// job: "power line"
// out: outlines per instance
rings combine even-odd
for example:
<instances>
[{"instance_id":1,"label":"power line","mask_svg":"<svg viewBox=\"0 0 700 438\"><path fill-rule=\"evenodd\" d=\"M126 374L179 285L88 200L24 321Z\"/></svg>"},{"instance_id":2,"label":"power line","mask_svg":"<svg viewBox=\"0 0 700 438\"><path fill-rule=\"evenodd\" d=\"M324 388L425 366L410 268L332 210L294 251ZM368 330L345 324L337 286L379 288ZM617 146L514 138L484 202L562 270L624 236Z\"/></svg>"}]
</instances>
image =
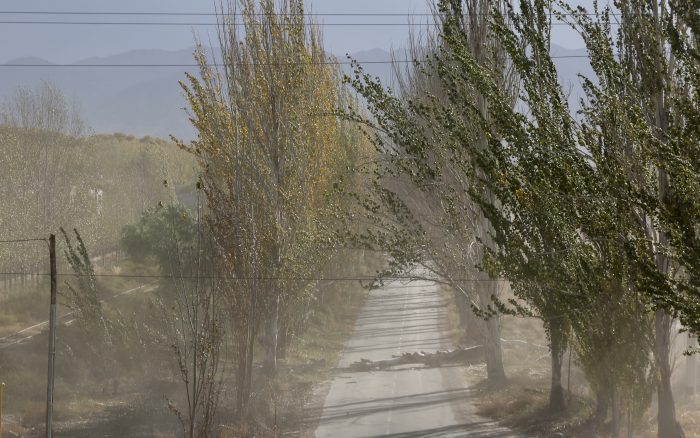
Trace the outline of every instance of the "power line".
<instances>
[{"instance_id":1,"label":"power line","mask_svg":"<svg viewBox=\"0 0 700 438\"><path fill-rule=\"evenodd\" d=\"M360 276L334 277L244 277L195 275L187 276L148 274L95 274L94 277L103 278L131 278L154 279L172 279L179 280L212 279L248 281L373 281L377 280L392 281L419 281L440 282L449 281L438 279L426 278L418 276L392 276L388 277ZM458 279L448 279L452 282L488 282L507 281L503 278L489 279ZM0 272L0 276L38 275L39 276L50 276L50 273L12 272ZM62 277L90 277L91 275L86 274L66 273L58 273L57 276Z\"/></svg>"},{"instance_id":2,"label":"power line","mask_svg":"<svg viewBox=\"0 0 700 438\"><path fill-rule=\"evenodd\" d=\"M34 238L32 239L18 239L4 240L0 240L0 243L15 243L34 242L42 241L44 242L48 240L45 238Z\"/></svg>"},{"instance_id":3,"label":"power line","mask_svg":"<svg viewBox=\"0 0 700 438\"><path fill-rule=\"evenodd\" d=\"M0 67L40 67L44 68L59 67L73 68L74 67L163 67L200 67L200 64L0 64ZM331 61L325 62L284 63L237 63L234 65L261 66L277 66L281 67L286 66L317 65L348 65L352 64L351 62ZM361 64L388 64L393 63L390 61L368 61ZM207 65L211 67L222 67L228 65L223 63L212 63ZM414 61L396 61L404 63Z\"/></svg>"},{"instance_id":4,"label":"power line","mask_svg":"<svg viewBox=\"0 0 700 438\"><path fill-rule=\"evenodd\" d=\"M126 16L207 16L211 17L228 16L245 16L249 15L256 16L278 15L291 16L296 16L300 15L312 17L365 17L369 16L392 17L433 17L434 13L355 13L351 12L339 13L305 13L301 14L293 13L276 14L260 13L254 13L250 14L244 13L212 12L127 12L107 11L101 12L79 11L0 11L0 14L33 15L72 15L95 16L105 15ZM562 16L575 16L579 15L596 16L596 13L558 13ZM615 16L622 15L620 13L612 12L608 15Z\"/></svg>"},{"instance_id":5,"label":"power line","mask_svg":"<svg viewBox=\"0 0 700 438\"><path fill-rule=\"evenodd\" d=\"M227 25L230 23L198 22L129 22L101 21L99 22L93 21L14 21L0 21L0 24L11 25L94 25L149 26L216 26ZM274 26L285 27L308 26L330 27L335 26L339 27L360 26L375 26L388 27L395 26L441 27L442 23L412 23L408 22L402 23L371 22L329 23L275 23ZM232 23L238 26L268 26L268 23ZM569 24L564 22L554 22L550 25L557 26L569 26Z\"/></svg>"},{"instance_id":6,"label":"power line","mask_svg":"<svg viewBox=\"0 0 700 438\"><path fill-rule=\"evenodd\" d=\"M79 21L0 21L0 24L45 25L134 25L163 26L219 26L223 24L227 25L230 23L200 22L111 22ZM349 23L275 23L274 26L286 27L303 26L412 26L415 24L407 23L363 23L351 22ZM267 26L271 24L267 23L259 23L231 23L238 26ZM435 25L430 23L419 23L418 26Z\"/></svg>"},{"instance_id":7,"label":"power line","mask_svg":"<svg viewBox=\"0 0 700 438\"><path fill-rule=\"evenodd\" d=\"M281 14L277 13L270 14L266 13L230 13L198 12L116 12L112 11L102 12L70 11L0 11L0 14L33 15L69 15L98 16L102 15L125 16L203 16L216 17L227 16L231 17L235 16L239 17L250 16L269 16L267 15L322 17L371 17L375 16L386 17L411 17L415 16L432 17L433 13L305 13L301 14L293 13L285 13Z\"/></svg>"},{"instance_id":8,"label":"power line","mask_svg":"<svg viewBox=\"0 0 700 438\"><path fill-rule=\"evenodd\" d=\"M0 64L0 67L65 68L100 67L108 67L112 68L125 67L199 67L199 64L186 64L182 63L178 64L35 64L18 63L14 64ZM325 61L321 62L279 63L237 63L233 65L261 66L288 66L311 65L350 65L354 63L350 61ZM409 60L397 60L391 61L357 61L361 65L391 64L398 63L421 63L421 61ZM589 55L558 55L549 57L552 59L564 59L589 58ZM219 63L206 64L212 67L223 67L231 64Z\"/></svg>"}]
</instances>

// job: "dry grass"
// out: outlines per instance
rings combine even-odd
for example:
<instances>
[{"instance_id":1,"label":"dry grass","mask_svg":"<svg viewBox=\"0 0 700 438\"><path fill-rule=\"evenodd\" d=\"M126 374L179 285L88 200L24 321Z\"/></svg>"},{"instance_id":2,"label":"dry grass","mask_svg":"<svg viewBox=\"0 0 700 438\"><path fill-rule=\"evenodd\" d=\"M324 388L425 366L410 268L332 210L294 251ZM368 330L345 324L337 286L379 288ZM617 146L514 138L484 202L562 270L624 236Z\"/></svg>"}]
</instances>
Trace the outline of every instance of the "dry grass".
<instances>
[{"instance_id":1,"label":"dry grass","mask_svg":"<svg viewBox=\"0 0 700 438\"><path fill-rule=\"evenodd\" d=\"M178 428L176 419L167 409L167 399L178 399L181 385L170 378L172 374L169 352L149 350L148 357L139 352L125 363L113 364L119 376L108 381L101 379L100 363L87 363L71 352L85 342L84 333L75 325L59 327L55 415L56 436L86 437L107 435L119 429L129 436L175 436ZM253 411L257 417L248 430L255 431L252 436L308 436L307 430L312 430L319 402L313 388L329 378L367 296L367 291L358 285L341 282L325 289L323 305L316 305L301 336L291 338L286 359L280 360L278 375L273 380L257 372ZM42 333L24 344L0 351L0 378L7 383L5 398L6 431L28 437L41 435L45 416L46 333ZM150 294L129 294L114 300L108 300L114 293L135 287L143 281L137 279L104 277L99 280L108 302L104 310L112 315L118 309L126 319L146 320L154 318L149 308ZM115 268L109 268L102 272L149 274L155 272L152 266L138 266L124 260ZM224 392L221 413L229 413L229 398ZM223 427L222 436L246 436ZM37 319L47 310L43 300L38 306L42 310ZM119 387L113 386L111 380L119 380Z\"/></svg>"},{"instance_id":2,"label":"dry grass","mask_svg":"<svg viewBox=\"0 0 700 438\"><path fill-rule=\"evenodd\" d=\"M29 326L42 321L47 318L48 296L49 283L47 278L42 277L38 281L30 280L23 283L18 282L10 288L6 288L0 291L0 337L6 336L12 334Z\"/></svg>"},{"instance_id":3,"label":"dry grass","mask_svg":"<svg viewBox=\"0 0 700 438\"><path fill-rule=\"evenodd\" d=\"M477 404L477 412L481 415L494 419L504 425L524 433L528 436L547 438L552 437L572 437L585 435L587 423L591 413L591 405L584 399L575 397L570 400L567 409L560 413L552 413L548 408L548 400L549 394L546 382L542 379L534 379L530 376L521 374L516 376L511 376L507 385L503 387L495 389L484 388L480 393Z\"/></svg>"},{"instance_id":4,"label":"dry grass","mask_svg":"<svg viewBox=\"0 0 700 438\"><path fill-rule=\"evenodd\" d=\"M680 390L676 390L676 411L677 419L682 426L685 433L686 438L700 438L700 395L690 396L683 394ZM657 438L656 405L654 402L642 420L643 424L638 426L639 431L637 435L640 438Z\"/></svg>"},{"instance_id":5,"label":"dry grass","mask_svg":"<svg viewBox=\"0 0 700 438\"><path fill-rule=\"evenodd\" d=\"M131 392L139 379L140 370L133 368L123 369L126 383L119 389L119 394L114 393L111 382L96 378L104 364L96 359L88 361L73 349L87 342L86 336L76 324L68 326L62 324L58 327L57 343L55 401L54 414L57 436L61 436L60 431L67 427L73 430L68 436L86 436L77 432L94 420L102 417L118 418L117 411L133 401ZM9 423L6 429L20 436L38 436L43 432L46 412L47 332L45 329L20 345L15 345L0 351L0 379L7 384L5 394L5 414ZM6 334L13 333L30 325L45 321L48 317L48 284L27 282L16 284L16 289L9 291L5 288L6 299L0 306L0 331ZM116 309L128 309L136 303L143 303L144 297L136 294L121 297L117 300L111 299L115 294L143 284L143 279L133 278L101 277L100 282L101 298L106 299L105 312L112 312ZM155 272L154 266L139 266L123 259L118 266L97 267L97 273L151 274ZM12 324L2 318L3 313L9 313L18 323ZM59 316L70 311L59 301ZM138 305L140 314L148 313L143 305ZM157 403L163 404L163 393L159 393ZM60 280L59 292L66 286ZM8 298L12 305L6 306Z\"/></svg>"},{"instance_id":6,"label":"dry grass","mask_svg":"<svg viewBox=\"0 0 700 438\"><path fill-rule=\"evenodd\" d=\"M315 426L323 400L319 393L314 392L321 382L327 381L343 350L345 343L352 333L355 321L363 306L367 296L367 291L358 285L336 284L325 291L323 306L319 306L312 314L307 327L301 336L292 338L285 359L280 360L278 372L274 380L269 380L261 376L257 390L259 402L256 411L258 423L268 425L268 430L257 431L255 436L275 436L274 431L287 437L310 436ZM250 435L238 435L238 437L254 436Z\"/></svg>"},{"instance_id":7,"label":"dry grass","mask_svg":"<svg viewBox=\"0 0 700 438\"><path fill-rule=\"evenodd\" d=\"M505 386L498 388L492 388L487 385L485 365L465 367L465 375L468 382L478 389L476 399L477 413L530 436L545 437L577 436L585 430L586 422L590 415L591 407L586 397L588 389L581 371L576 367L575 358L569 362L569 357L565 355L564 366L564 385L571 388L572 395L567 410L558 414L551 414L548 407L550 376L550 357L545 332L541 321L537 319L508 316L502 316L501 322L502 349L505 369L509 379ZM459 329L459 317L450 292L445 292L445 296L448 300L448 318L454 343L463 343L466 336L463 329Z\"/></svg>"},{"instance_id":8,"label":"dry grass","mask_svg":"<svg viewBox=\"0 0 700 438\"><path fill-rule=\"evenodd\" d=\"M587 426L592 410L591 403L587 397L588 387L582 372L576 365L575 358L567 353L564 357L563 370L563 385L570 390L568 405L564 411L557 413L552 413L549 408L549 392L551 377L551 358L543 325L539 319L505 316L502 319L502 338L511 342L502 342L504 362L509 381L506 387L485 393L479 403L479 412L483 415L493 418L510 427L536 437L569 437L584 436L588 434Z\"/></svg>"},{"instance_id":9,"label":"dry grass","mask_svg":"<svg viewBox=\"0 0 700 438\"><path fill-rule=\"evenodd\" d=\"M465 373L469 381L480 389L477 404L479 414L492 418L509 427L537 437L577 437L592 436L589 421L593 408L592 394L582 371L576 364L576 358L565 354L563 368L563 385L570 390L570 402L568 408L560 414L552 414L548 409L548 402L550 379L550 357L541 321L536 319L505 316L501 318L502 326L502 337L507 340L520 342L504 342L502 346L506 372L510 380L505 387L494 389L485 386L485 369L471 366ZM691 397L683 396L682 379L685 372L683 358L677 359L674 376L677 416L688 438L700 438L700 396ZM634 438L653 438L657 437L656 422L656 407L653 403L640 423L635 426ZM459 319L453 315L450 319L452 325ZM605 429L596 436L607 436ZM678 343L684 346L684 339L679 339ZM683 349L677 349L677 356Z\"/></svg>"},{"instance_id":10,"label":"dry grass","mask_svg":"<svg viewBox=\"0 0 700 438\"><path fill-rule=\"evenodd\" d=\"M23 329L47 320L48 316L49 278L39 276L38 280L34 279L16 283L11 287L0 289L0 337L13 334ZM157 273L157 267L151 265L145 266L135 264L128 260L123 260L119 263L105 268L100 265L96 265L96 274L107 274L150 275ZM119 277L101 277L100 286L104 294L102 298L108 299L115 294L138 286L147 281L141 278ZM64 281L71 281L69 277L60 279L58 284L59 296L66 287ZM58 315L60 316L71 311L59 302Z\"/></svg>"},{"instance_id":11,"label":"dry grass","mask_svg":"<svg viewBox=\"0 0 700 438\"><path fill-rule=\"evenodd\" d=\"M700 438L700 396L694 396L685 402L677 405L677 417L684 429L687 438Z\"/></svg>"}]
</instances>

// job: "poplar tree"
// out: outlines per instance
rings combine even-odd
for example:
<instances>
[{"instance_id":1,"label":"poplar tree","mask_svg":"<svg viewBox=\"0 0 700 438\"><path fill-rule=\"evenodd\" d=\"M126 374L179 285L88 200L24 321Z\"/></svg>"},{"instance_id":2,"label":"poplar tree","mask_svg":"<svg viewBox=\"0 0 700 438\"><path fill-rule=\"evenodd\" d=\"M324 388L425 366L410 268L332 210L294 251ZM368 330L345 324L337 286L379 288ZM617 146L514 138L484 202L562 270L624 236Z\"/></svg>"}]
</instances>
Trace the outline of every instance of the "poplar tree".
<instances>
[{"instance_id":1,"label":"poplar tree","mask_svg":"<svg viewBox=\"0 0 700 438\"><path fill-rule=\"evenodd\" d=\"M217 252L215 258L216 270L226 278L223 295L228 308L231 335L235 351L234 368L238 416L245 418L252 388L254 343L260 337L265 349L264 365L268 373L273 374L288 331L293 325L297 310L304 309L323 264L335 254L332 223L338 212L338 199L333 197L333 184L340 178L351 178L349 171L360 147L348 141L347 124L339 123L336 114L343 95L336 70L325 53L317 26L305 14L302 0L229 1L227 12L220 16L219 33L221 68L214 67L201 45L195 55L200 68L199 77L190 74L184 89L190 105L191 120L199 136L190 144L181 146L194 154L200 164L202 189L207 197L209 226Z\"/></svg>"}]
</instances>

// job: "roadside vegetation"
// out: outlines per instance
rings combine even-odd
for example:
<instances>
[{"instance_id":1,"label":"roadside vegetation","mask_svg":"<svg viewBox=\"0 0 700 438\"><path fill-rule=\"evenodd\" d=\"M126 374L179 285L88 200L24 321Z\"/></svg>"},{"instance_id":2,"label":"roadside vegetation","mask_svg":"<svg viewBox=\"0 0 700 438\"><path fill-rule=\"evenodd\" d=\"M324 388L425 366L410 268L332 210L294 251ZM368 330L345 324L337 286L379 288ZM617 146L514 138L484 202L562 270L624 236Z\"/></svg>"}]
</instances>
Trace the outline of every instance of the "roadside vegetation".
<instances>
[{"instance_id":1,"label":"roadside vegetation","mask_svg":"<svg viewBox=\"0 0 700 438\"><path fill-rule=\"evenodd\" d=\"M168 288L155 283L156 289L147 288L104 301L101 308L117 336L131 335L127 347L116 350L95 341L95 331L86 332L80 321L60 325L57 363L56 436L89 437L109 433L117 428L130 436L171 436L179 431L177 420L168 409L168 401L180 404L182 395L177 388L178 372L169 344L162 336L165 332L164 320L157 317L159 297L168 295ZM225 436L240 436L237 431L267 430L272 435L289 431L301 437L314 427L314 421L322 404L323 392L315 391L316 386L328 378L352 329L355 318L362 306L367 292L358 282L323 284L317 296L324 301L314 306L305 331L291 339L286 359L281 361L277 376L271 381L263 372L256 375L253 426L222 421L216 428ZM46 350L46 328L42 328L32 337L15 346L0 345L1 371L6 386L4 431L23 436L42 436L45 411L45 380L36 376L45 376ZM111 273L143 275L157 274L159 268L153 263L139 264L140 269L134 269L131 260L103 269L97 269L97 274ZM134 288L141 282L99 277L98 289L107 296ZM27 304L46 312L45 300L36 300L34 296ZM229 380L225 380L223 410L228 406Z\"/></svg>"}]
</instances>

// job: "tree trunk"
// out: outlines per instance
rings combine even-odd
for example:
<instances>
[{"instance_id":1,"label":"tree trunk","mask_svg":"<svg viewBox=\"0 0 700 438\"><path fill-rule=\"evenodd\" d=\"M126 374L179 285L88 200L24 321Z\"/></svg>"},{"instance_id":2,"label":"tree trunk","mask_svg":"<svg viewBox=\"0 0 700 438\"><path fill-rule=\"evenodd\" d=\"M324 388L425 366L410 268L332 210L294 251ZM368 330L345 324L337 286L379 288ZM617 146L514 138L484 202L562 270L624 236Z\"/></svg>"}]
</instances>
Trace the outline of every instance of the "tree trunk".
<instances>
[{"instance_id":1,"label":"tree trunk","mask_svg":"<svg viewBox=\"0 0 700 438\"><path fill-rule=\"evenodd\" d=\"M560 412L564 410L566 405L564 390L562 383L562 373L563 355L566 349L566 345L564 329L561 318L550 323L550 339L551 361L551 383L549 401L549 409L553 412Z\"/></svg>"},{"instance_id":2,"label":"tree trunk","mask_svg":"<svg viewBox=\"0 0 700 438\"><path fill-rule=\"evenodd\" d=\"M252 375L254 356L255 334L251 331L251 335L248 340L246 360L245 369L245 387L244 412L247 416L247 412L251 391L252 393L253 379L253 375Z\"/></svg>"},{"instance_id":3,"label":"tree trunk","mask_svg":"<svg viewBox=\"0 0 700 438\"><path fill-rule=\"evenodd\" d=\"M487 368L487 377L490 384L495 385L502 385L506 380L506 376L503 364L501 341L500 320L498 316L493 316L484 321L483 345L485 346L485 357ZM479 293L480 306L485 309L492 303L492 296L495 292L495 285L489 285L484 290Z\"/></svg>"},{"instance_id":4,"label":"tree trunk","mask_svg":"<svg viewBox=\"0 0 700 438\"><path fill-rule=\"evenodd\" d=\"M670 349L671 345L670 338L672 322L672 317L663 310L657 310L655 314L655 329L656 333L655 346L655 351L657 366L659 370L659 379L657 383L658 405L658 413L657 417L659 438L683 438L686 436L676 418L674 398L671 385Z\"/></svg>"},{"instance_id":5,"label":"tree trunk","mask_svg":"<svg viewBox=\"0 0 700 438\"><path fill-rule=\"evenodd\" d=\"M657 384L658 406L658 437L663 438L676 438L685 436L681 427L676 419L674 399L671 384L670 349L670 337L672 318L664 309L658 309L655 315L655 328L656 334L655 349L657 365L659 369L660 379ZM669 132L669 108L664 87L668 85L667 80L669 73L662 64L660 58L655 56L653 70L649 72L653 81L659 85L652 93L654 109L654 123L660 134L659 139L665 142L664 136ZM664 3L652 2L652 9L656 29L654 41L658 45L659 53L664 53L663 22L662 10ZM670 189L670 180L665 168L657 167L657 177L658 198L660 202L665 203ZM664 254L657 252L655 259L657 268L662 275L668 275L670 268L670 259ZM658 234L658 245L664 247L668 245L668 235L661 230Z\"/></svg>"},{"instance_id":6,"label":"tree trunk","mask_svg":"<svg viewBox=\"0 0 700 438\"><path fill-rule=\"evenodd\" d=\"M247 355L248 347L247 343L238 347L239 352L238 363L236 373L237 386L236 389L236 408L237 416L242 419L246 416L247 399L246 390L247 366Z\"/></svg>"},{"instance_id":7,"label":"tree trunk","mask_svg":"<svg viewBox=\"0 0 700 438\"><path fill-rule=\"evenodd\" d=\"M281 327L279 331L277 347L277 359L285 359L287 350L289 329L286 326L286 324L281 324Z\"/></svg>"},{"instance_id":8,"label":"tree trunk","mask_svg":"<svg viewBox=\"0 0 700 438\"><path fill-rule=\"evenodd\" d=\"M620 431L621 427L620 416L620 405L617 394L614 388L611 391L611 410L612 414L611 427L611 438L620 438Z\"/></svg>"},{"instance_id":9,"label":"tree trunk","mask_svg":"<svg viewBox=\"0 0 700 438\"><path fill-rule=\"evenodd\" d=\"M496 385L503 384L506 380L505 370L504 369L502 355L500 333L500 321L498 317L493 317L486 321L487 332L486 347L485 351L487 367L487 374L489 382Z\"/></svg>"},{"instance_id":10,"label":"tree trunk","mask_svg":"<svg viewBox=\"0 0 700 438\"><path fill-rule=\"evenodd\" d=\"M277 366L278 334L279 332L279 294L277 294L267 327L266 354L264 365L265 370L272 375L276 374Z\"/></svg>"},{"instance_id":11,"label":"tree trunk","mask_svg":"<svg viewBox=\"0 0 700 438\"><path fill-rule=\"evenodd\" d=\"M466 342L479 342L481 341L479 333L480 331L480 326L484 322L476 315L475 315L468 301L465 297L463 293L456 289L455 290L454 295L458 313L460 327L464 330Z\"/></svg>"},{"instance_id":12,"label":"tree trunk","mask_svg":"<svg viewBox=\"0 0 700 438\"><path fill-rule=\"evenodd\" d=\"M607 418L610 398L610 394L609 389L605 390L601 390L595 391L596 399L596 406L594 414L593 413L592 423L594 426L591 431L592 436L598 437L597 433L601 428Z\"/></svg>"},{"instance_id":13,"label":"tree trunk","mask_svg":"<svg viewBox=\"0 0 700 438\"><path fill-rule=\"evenodd\" d=\"M253 328L253 313L252 305L248 315L249 320L246 329L246 338L238 346L238 361L236 373L237 380L236 395L236 412L239 419L245 419L248 415L248 407L252 386L253 355L256 336L255 330Z\"/></svg>"},{"instance_id":14,"label":"tree trunk","mask_svg":"<svg viewBox=\"0 0 700 438\"><path fill-rule=\"evenodd\" d=\"M655 312L655 354L656 362L659 372L659 379L657 383L658 413L657 411L658 434L659 438L680 438L685 436L681 426L676 419L675 404L671 382L672 373L670 360L671 342L671 333L673 318L664 309L660 309ZM668 176L663 169L657 170L659 196L663 200L668 192L669 188ZM663 254L658 253L655 257L656 268L664 275L668 275L670 268L670 259ZM659 245L668 246L668 236L663 232L659 232Z\"/></svg>"}]
</instances>

